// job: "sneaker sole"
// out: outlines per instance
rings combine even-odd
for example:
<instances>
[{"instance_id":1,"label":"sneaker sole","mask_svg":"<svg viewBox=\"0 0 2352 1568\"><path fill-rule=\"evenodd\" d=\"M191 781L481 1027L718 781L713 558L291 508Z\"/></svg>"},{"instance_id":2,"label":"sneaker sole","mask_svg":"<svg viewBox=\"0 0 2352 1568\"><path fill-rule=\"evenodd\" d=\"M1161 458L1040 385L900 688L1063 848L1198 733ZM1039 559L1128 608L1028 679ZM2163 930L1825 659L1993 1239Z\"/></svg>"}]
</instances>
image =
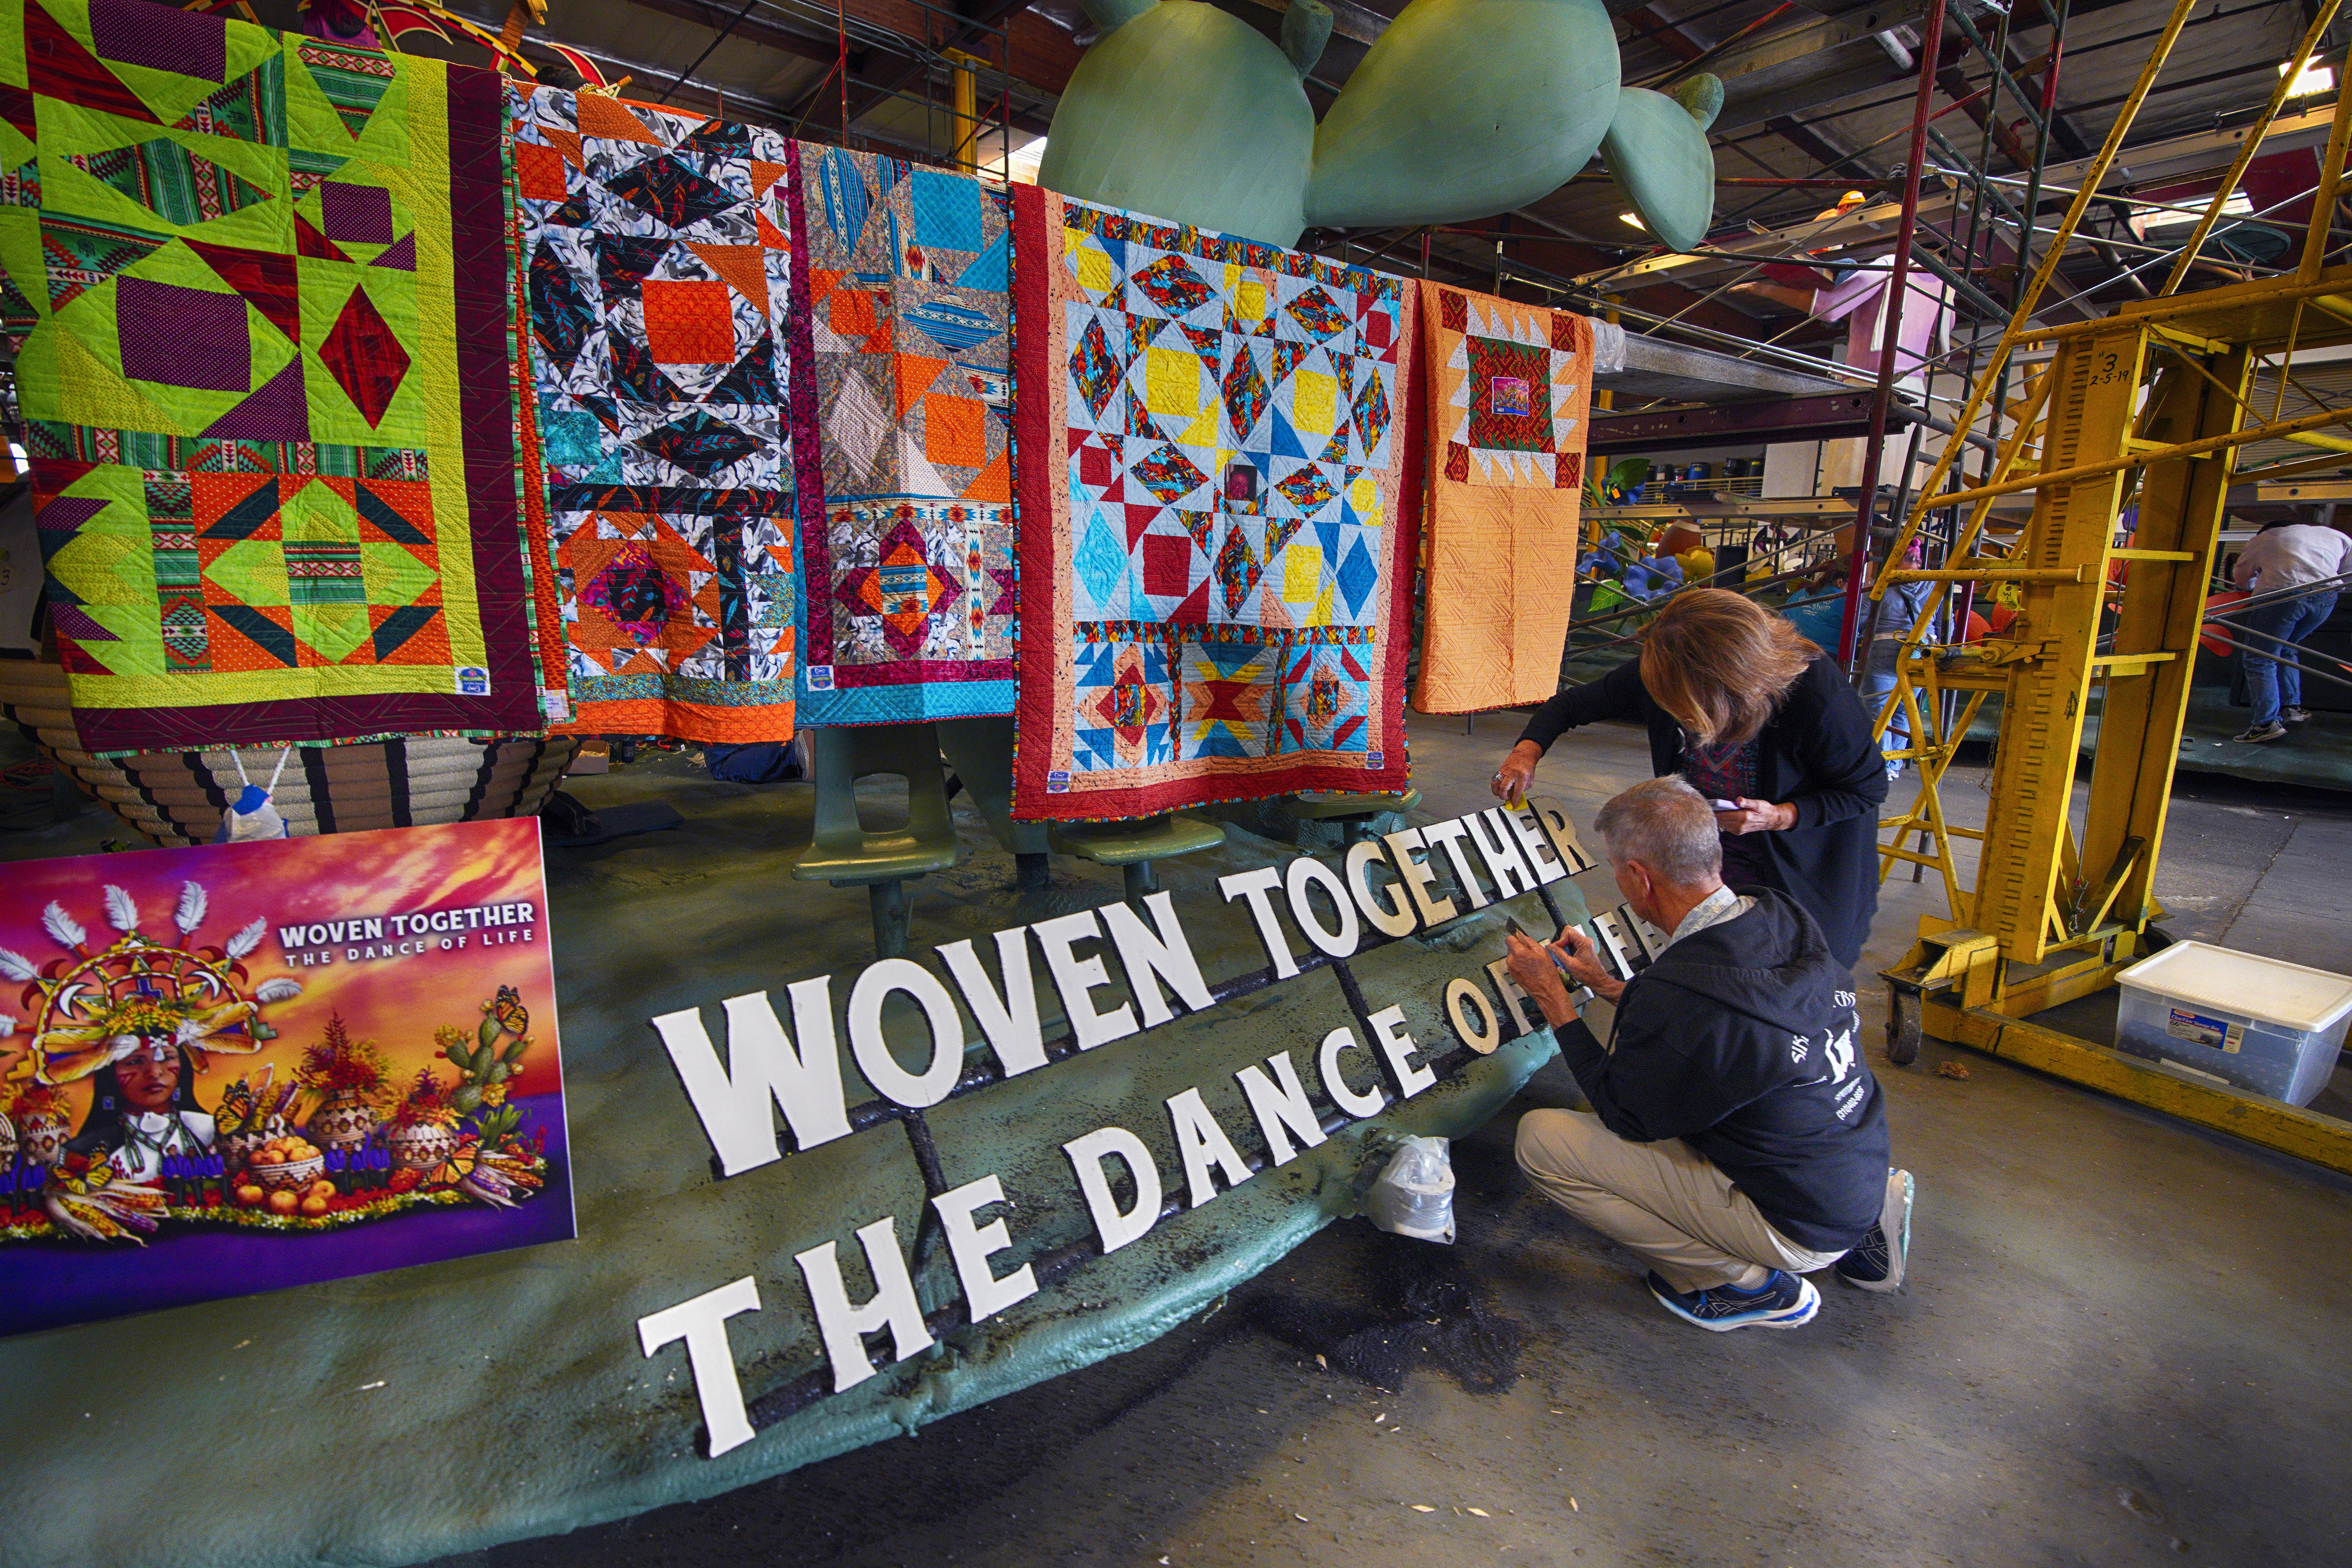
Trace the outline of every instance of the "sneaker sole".
<instances>
[{"instance_id":1,"label":"sneaker sole","mask_svg":"<svg viewBox=\"0 0 2352 1568\"><path fill-rule=\"evenodd\" d=\"M1907 1255L1912 1216L1916 1199L1916 1181L1907 1170L1895 1173L1901 1179L1901 1223L1897 1230L1890 1234L1889 1264L1887 1274L1879 1280L1864 1280L1842 1273L1839 1277L1855 1289L1881 1293L1894 1293L1901 1289L1907 1272Z\"/></svg>"},{"instance_id":2,"label":"sneaker sole","mask_svg":"<svg viewBox=\"0 0 2352 1568\"><path fill-rule=\"evenodd\" d=\"M1689 1324L1715 1333L1750 1328L1790 1329L1804 1326L1817 1315L1821 1303L1819 1293L1810 1281L1799 1278L1800 1300L1796 1305L1777 1314L1730 1320L1708 1320L1695 1317L1652 1289L1653 1298L1673 1315Z\"/></svg>"}]
</instances>

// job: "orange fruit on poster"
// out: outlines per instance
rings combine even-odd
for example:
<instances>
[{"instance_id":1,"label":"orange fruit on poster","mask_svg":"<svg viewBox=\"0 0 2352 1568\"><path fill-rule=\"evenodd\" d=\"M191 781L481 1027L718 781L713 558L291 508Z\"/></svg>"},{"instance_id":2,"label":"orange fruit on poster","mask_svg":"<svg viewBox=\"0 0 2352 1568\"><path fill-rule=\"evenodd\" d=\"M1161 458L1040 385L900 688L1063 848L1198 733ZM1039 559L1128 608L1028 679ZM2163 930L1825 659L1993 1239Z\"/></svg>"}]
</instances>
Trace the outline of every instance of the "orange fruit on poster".
<instances>
[{"instance_id":1,"label":"orange fruit on poster","mask_svg":"<svg viewBox=\"0 0 2352 1568\"><path fill-rule=\"evenodd\" d=\"M306 1216L316 1217L325 1215L329 1209L325 1197L314 1194L301 1201L300 1211Z\"/></svg>"},{"instance_id":2,"label":"orange fruit on poster","mask_svg":"<svg viewBox=\"0 0 2352 1568\"><path fill-rule=\"evenodd\" d=\"M268 1206L278 1215L291 1215L296 1211L299 1202L298 1195L289 1190L271 1193L268 1197Z\"/></svg>"},{"instance_id":3,"label":"orange fruit on poster","mask_svg":"<svg viewBox=\"0 0 2352 1568\"><path fill-rule=\"evenodd\" d=\"M268 1194L259 1185L247 1184L236 1188L236 1195L238 1202L248 1206L257 1206L264 1203Z\"/></svg>"}]
</instances>

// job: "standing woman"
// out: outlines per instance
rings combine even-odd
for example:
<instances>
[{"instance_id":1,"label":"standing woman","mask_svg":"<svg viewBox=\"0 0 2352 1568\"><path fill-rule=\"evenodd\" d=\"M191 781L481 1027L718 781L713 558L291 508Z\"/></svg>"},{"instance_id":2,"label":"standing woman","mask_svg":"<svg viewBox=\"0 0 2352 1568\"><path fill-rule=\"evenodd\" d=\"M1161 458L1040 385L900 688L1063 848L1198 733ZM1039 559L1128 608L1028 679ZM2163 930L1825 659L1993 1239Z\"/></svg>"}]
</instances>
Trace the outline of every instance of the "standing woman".
<instances>
[{"instance_id":1,"label":"standing woman","mask_svg":"<svg viewBox=\"0 0 2352 1568\"><path fill-rule=\"evenodd\" d=\"M1673 598L1644 633L1641 655L1592 683L1562 690L1538 710L1493 780L1495 794L1508 800L1525 794L1538 763L1562 731L1604 720L1637 720L1647 727L1654 773L1680 773L1717 806L1727 885L1771 887L1811 912L1842 965L1857 964L1876 906L1878 809L1887 792L1885 760L1871 737L1872 720L1832 658L1789 623L1730 590L1695 588Z\"/></svg>"}]
</instances>

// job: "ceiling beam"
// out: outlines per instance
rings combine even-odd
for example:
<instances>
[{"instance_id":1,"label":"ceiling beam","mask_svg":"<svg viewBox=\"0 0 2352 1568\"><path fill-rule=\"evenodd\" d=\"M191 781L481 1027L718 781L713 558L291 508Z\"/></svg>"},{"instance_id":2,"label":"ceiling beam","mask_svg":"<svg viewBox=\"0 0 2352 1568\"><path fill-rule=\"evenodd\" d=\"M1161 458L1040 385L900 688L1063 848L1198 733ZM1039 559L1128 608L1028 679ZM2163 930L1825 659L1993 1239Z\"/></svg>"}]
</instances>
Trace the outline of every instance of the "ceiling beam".
<instances>
[{"instance_id":1,"label":"ceiling beam","mask_svg":"<svg viewBox=\"0 0 2352 1568\"><path fill-rule=\"evenodd\" d=\"M1676 21L1659 13L1654 5L1643 3L1618 14L1640 36L1657 44L1685 64L1696 59L1709 47L1706 41L1688 32Z\"/></svg>"},{"instance_id":2,"label":"ceiling beam","mask_svg":"<svg viewBox=\"0 0 2352 1568\"><path fill-rule=\"evenodd\" d=\"M690 75L681 85L698 94L712 94L723 99L723 111L728 119L770 126L789 133L794 125L795 112L784 106ZM631 79L632 88L642 82L661 82L676 78L674 68L654 66L599 46L569 46ZM866 132L863 138L922 160L936 157L939 150L881 132ZM551 48L537 39L525 39L522 51L546 65L569 64ZM698 111L690 104L684 107L672 106L677 112L693 113ZM1014 116L1014 125L1026 128L1024 116Z\"/></svg>"},{"instance_id":3,"label":"ceiling beam","mask_svg":"<svg viewBox=\"0 0 2352 1568\"><path fill-rule=\"evenodd\" d=\"M1766 121L1767 128L1780 136L1793 146L1825 168L1846 164L1856 156L1809 125L1789 115L1782 115Z\"/></svg>"},{"instance_id":4,"label":"ceiling beam","mask_svg":"<svg viewBox=\"0 0 2352 1568\"><path fill-rule=\"evenodd\" d=\"M629 5L690 23L715 31L728 27L730 37L830 67L837 58L837 45L832 36L822 38L782 27L765 18L746 15L729 28L736 8L705 0L628 0ZM866 57L864 45L854 43L850 52L854 69L861 67Z\"/></svg>"},{"instance_id":5,"label":"ceiling beam","mask_svg":"<svg viewBox=\"0 0 2352 1568\"><path fill-rule=\"evenodd\" d=\"M1334 16L1333 36L1369 47L1383 33L1392 19L1378 12L1348 0L1325 0ZM1290 0L1246 0L1252 5L1278 14L1288 11Z\"/></svg>"},{"instance_id":6,"label":"ceiling beam","mask_svg":"<svg viewBox=\"0 0 2352 1568\"><path fill-rule=\"evenodd\" d=\"M962 23L951 28L940 26L941 37L929 46L930 53L958 48L978 54L991 40L991 29L1003 27L1009 36L1012 29L1008 19L1026 13L1029 0L964 0ZM896 93L909 92L918 78L927 78L930 68L929 61L916 58L894 68L877 68L866 81L850 86L845 104L848 125L853 131L859 118ZM1029 82L1057 96L1066 84L1069 76L1066 70L1055 82ZM823 86L808 94L807 105L820 106ZM1066 40L1051 24L1036 17L1037 22ZM1077 50L1072 43L1070 69L1074 69Z\"/></svg>"},{"instance_id":7,"label":"ceiling beam","mask_svg":"<svg viewBox=\"0 0 2352 1568\"><path fill-rule=\"evenodd\" d=\"M1910 77L1914 69L1902 57L1916 44L1901 39L1897 30L1910 28L1914 40L1927 8L1927 0L1885 0L1865 13L1815 17L1726 49L1708 68L1725 83L1725 105L1712 130L1717 134L1877 90Z\"/></svg>"}]
</instances>

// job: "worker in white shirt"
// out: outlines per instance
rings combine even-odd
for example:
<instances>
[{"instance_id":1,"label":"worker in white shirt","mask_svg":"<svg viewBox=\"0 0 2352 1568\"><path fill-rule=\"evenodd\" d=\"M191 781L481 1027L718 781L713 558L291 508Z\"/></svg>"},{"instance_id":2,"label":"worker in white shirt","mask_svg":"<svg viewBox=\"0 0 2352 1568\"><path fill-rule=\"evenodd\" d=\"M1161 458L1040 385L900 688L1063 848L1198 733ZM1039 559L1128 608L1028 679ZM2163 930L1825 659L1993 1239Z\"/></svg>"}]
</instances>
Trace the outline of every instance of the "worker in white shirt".
<instances>
[{"instance_id":1,"label":"worker in white shirt","mask_svg":"<svg viewBox=\"0 0 2352 1568\"><path fill-rule=\"evenodd\" d=\"M2293 658L2302 643L2327 621L2337 603L2338 590L2332 585L2262 605L2242 618L2244 628L2254 635L2244 638L2242 651L2252 715L2247 729L2232 739L2243 742L2273 742L2310 717L2301 704L2300 666ZM2260 596L2338 578L2352 567L2352 539L2330 525L2275 522L2265 525L2239 555L2231 574L2235 585Z\"/></svg>"}]
</instances>

